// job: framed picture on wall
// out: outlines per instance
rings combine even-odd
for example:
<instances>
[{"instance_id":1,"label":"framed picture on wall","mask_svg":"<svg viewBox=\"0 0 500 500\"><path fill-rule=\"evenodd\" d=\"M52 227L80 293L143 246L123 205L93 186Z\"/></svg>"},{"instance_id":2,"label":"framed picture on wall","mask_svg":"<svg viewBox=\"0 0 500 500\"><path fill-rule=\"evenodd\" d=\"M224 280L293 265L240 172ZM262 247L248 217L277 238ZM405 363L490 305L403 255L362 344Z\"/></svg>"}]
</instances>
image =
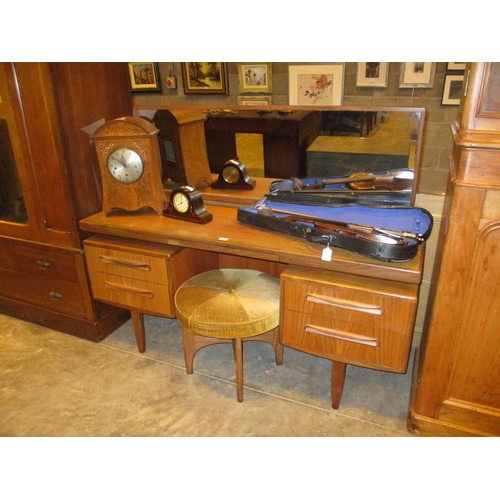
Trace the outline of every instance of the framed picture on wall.
<instances>
[{"instance_id":1,"label":"framed picture on wall","mask_svg":"<svg viewBox=\"0 0 500 500\"><path fill-rule=\"evenodd\" d=\"M257 93L272 93L272 63L238 63L238 68L239 90L242 93L248 92Z\"/></svg>"},{"instance_id":2,"label":"framed picture on wall","mask_svg":"<svg viewBox=\"0 0 500 500\"><path fill-rule=\"evenodd\" d=\"M252 96L238 96L238 105L251 105L262 106L269 105L273 102L271 96L258 96L260 97Z\"/></svg>"},{"instance_id":3,"label":"framed picture on wall","mask_svg":"<svg viewBox=\"0 0 500 500\"><path fill-rule=\"evenodd\" d=\"M464 75L454 75L445 75L444 85L442 99L442 105L459 105L462 94L462 86L464 79Z\"/></svg>"},{"instance_id":4,"label":"framed picture on wall","mask_svg":"<svg viewBox=\"0 0 500 500\"><path fill-rule=\"evenodd\" d=\"M401 66L400 82L399 87L402 88L432 88L434 85L434 81L436 68L436 64L431 62L404 62Z\"/></svg>"},{"instance_id":5,"label":"framed picture on wall","mask_svg":"<svg viewBox=\"0 0 500 500\"><path fill-rule=\"evenodd\" d=\"M152 62L129 62L128 65L130 81L131 91L136 92L161 92L161 83L158 63Z\"/></svg>"},{"instance_id":6,"label":"framed picture on wall","mask_svg":"<svg viewBox=\"0 0 500 500\"><path fill-rule=\"evenodd\" d=\"M465 69L466 63L464 62L448 62L447 65L447 70L450 71L464 71Z\"/></svg>"},{"instance_id":7,"label":"framed picture on wall","mask_svg":"<svg viewBox=\"0 0 500 500\"><path fill-rule=\"evenodd\" d=\"M360 87L387 87L388 79L388 71L389 63L385 62L358 62L357 69L357 81L356 85Z\"/></svg>"},{"instance_id":8,"label":"framed picture on wall","mask_svg":"<svg viewBox=\"0 0 500 500\"><path fill-rule=\"evenodd\" d=\"M313 106L332 105L341 105L343 100L344 74L344 64L330 64L328 65L311 65L289 66L289 105L309 105Z\"/></svg>"},{"instance_id":9,"label":"framed picture on wall","mask_svg":"<svg viewBox=\"0 0 500 500\"><path fill-rule=\"evenodd\" d=\"M184 94L228 94L228 88L227 67L226 63L220 62L181 62L183 80Z\"/></svg>"}]
</instances>

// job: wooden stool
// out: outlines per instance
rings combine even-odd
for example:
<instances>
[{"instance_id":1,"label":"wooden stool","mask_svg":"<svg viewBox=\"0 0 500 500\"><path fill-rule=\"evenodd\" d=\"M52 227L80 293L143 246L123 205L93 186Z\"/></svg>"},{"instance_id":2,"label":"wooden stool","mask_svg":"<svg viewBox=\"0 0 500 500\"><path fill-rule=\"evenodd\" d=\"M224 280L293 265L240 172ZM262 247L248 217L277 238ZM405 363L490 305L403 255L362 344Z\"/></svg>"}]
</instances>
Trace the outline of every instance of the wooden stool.
<instances>
[{"instance_id":1,"label":"wooden stool","mask_svg":"<svg viewBox=\"0 0 500 500\"><path fill-rule=\"evenodd\" d=\"M204 346L220 343L232 343L235 357L237 396L238 402L243 401L243 361L242 340L255 340L268 342L274 347L277 365L282 365L283 347L279 339L279 306L280 284L279 279L258 271L246 269L217 269L200 274L190 279L180 286L175 295L175 305L177 317L182 327L184 354L187 373L192 374L195 353Z\"/></svg>"}]
</instances>

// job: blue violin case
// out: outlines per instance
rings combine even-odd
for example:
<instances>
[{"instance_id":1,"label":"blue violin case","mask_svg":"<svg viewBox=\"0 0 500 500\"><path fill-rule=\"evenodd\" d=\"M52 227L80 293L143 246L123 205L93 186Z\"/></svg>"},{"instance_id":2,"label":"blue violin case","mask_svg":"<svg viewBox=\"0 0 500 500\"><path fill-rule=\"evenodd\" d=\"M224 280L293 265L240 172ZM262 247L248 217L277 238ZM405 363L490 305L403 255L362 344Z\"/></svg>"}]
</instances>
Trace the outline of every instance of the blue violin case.
<instances>
[{"instance_id":1,"label":"blue violin case","mask_svg":"<svg viewBox=\"0 0 500 500\"><path fill-rule=\"evenodd\" d=\"M305 204L302 197L299 203L278 199L271 193L250 208L238 208L237 218L240 222L269 230L296 236L321 245L343 248L361 255L388 262L402 262L410 260L417 254L419 245L425 242L431 234L433 222L432 216L426 209L407 206L373 206L362 204L328 205L322 204Z\"/></svg>"}]
</instances>

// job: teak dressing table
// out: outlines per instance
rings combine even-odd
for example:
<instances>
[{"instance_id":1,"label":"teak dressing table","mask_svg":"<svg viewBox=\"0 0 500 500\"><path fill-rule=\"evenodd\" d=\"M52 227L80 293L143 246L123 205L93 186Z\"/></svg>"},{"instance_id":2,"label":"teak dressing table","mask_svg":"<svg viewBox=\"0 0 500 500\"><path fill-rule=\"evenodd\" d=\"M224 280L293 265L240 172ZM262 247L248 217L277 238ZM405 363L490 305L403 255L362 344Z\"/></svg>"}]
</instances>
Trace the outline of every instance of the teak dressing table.
<instances>
[{"instance_id":1,"label":"teak dressing table","mask_svg":"<svg viewBox=\"0 0 500 500\"><path fill-rule=\"evenodd\" d=\"M282 342L285 346L332 360L332 408L338 408L342 393L346 364L405 374L407 369L423 267L424 249L422 244L415 259L404 263L388 263L364 257L342 249L334 249L332 261L321 260L323 246L297 238L246 225L237 220L237 206L249 204L264 195L271 179L257 179L257 188L251 192L237 192L211 193L209 187L203 191L204 201L214 219L207 224L201 225L155 215L106 215L101 212L80 221L81 230L94 234L85 241L85 251L94 298L131 311L139 350L145 350L144 313L174 318L173 297L178 286L191 276L210 269L226 267L257 269L282 278L281 327Z\"/></svg>"}]
</instances>

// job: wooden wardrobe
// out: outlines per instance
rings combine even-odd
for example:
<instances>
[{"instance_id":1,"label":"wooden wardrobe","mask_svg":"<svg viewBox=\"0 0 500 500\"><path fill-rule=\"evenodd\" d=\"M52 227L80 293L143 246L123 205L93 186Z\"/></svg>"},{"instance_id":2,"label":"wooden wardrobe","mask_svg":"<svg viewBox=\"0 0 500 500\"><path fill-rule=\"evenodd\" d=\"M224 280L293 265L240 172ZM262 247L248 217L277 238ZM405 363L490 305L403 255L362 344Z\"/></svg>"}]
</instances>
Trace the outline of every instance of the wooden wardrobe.
<instances>
[{"instance_id":1,"label":"wooden wardrobe","mask_svg":"<svg viewBox=\"0 0 500 500\"><path fill-rule=\"evenodd\" d=\"M95 302L91 296L82 243L85 236L79 229L79 220L101 210L101 184L97 161L89 136L97 125L111 119L132 114L132 102L126 63L5 63L0 64L0 313L12 316L94 341L101 340L127 319L127 311Z\"/></svg>"},{"instance_id":2,"label":"wooden wardrobe","mask_svg":"<svg viewBox=\"0 0 500 500\"><path fill-rule=\"evenodd\" d=\"M500 63L467 63L458 118L452 128L454 147L450 163L450 175L445 204L445 221L436 260L435 285L432 291L422 341L415 363L408 425L411 432L426 436L500 436Z\"/></svg>"}]
</instances>

